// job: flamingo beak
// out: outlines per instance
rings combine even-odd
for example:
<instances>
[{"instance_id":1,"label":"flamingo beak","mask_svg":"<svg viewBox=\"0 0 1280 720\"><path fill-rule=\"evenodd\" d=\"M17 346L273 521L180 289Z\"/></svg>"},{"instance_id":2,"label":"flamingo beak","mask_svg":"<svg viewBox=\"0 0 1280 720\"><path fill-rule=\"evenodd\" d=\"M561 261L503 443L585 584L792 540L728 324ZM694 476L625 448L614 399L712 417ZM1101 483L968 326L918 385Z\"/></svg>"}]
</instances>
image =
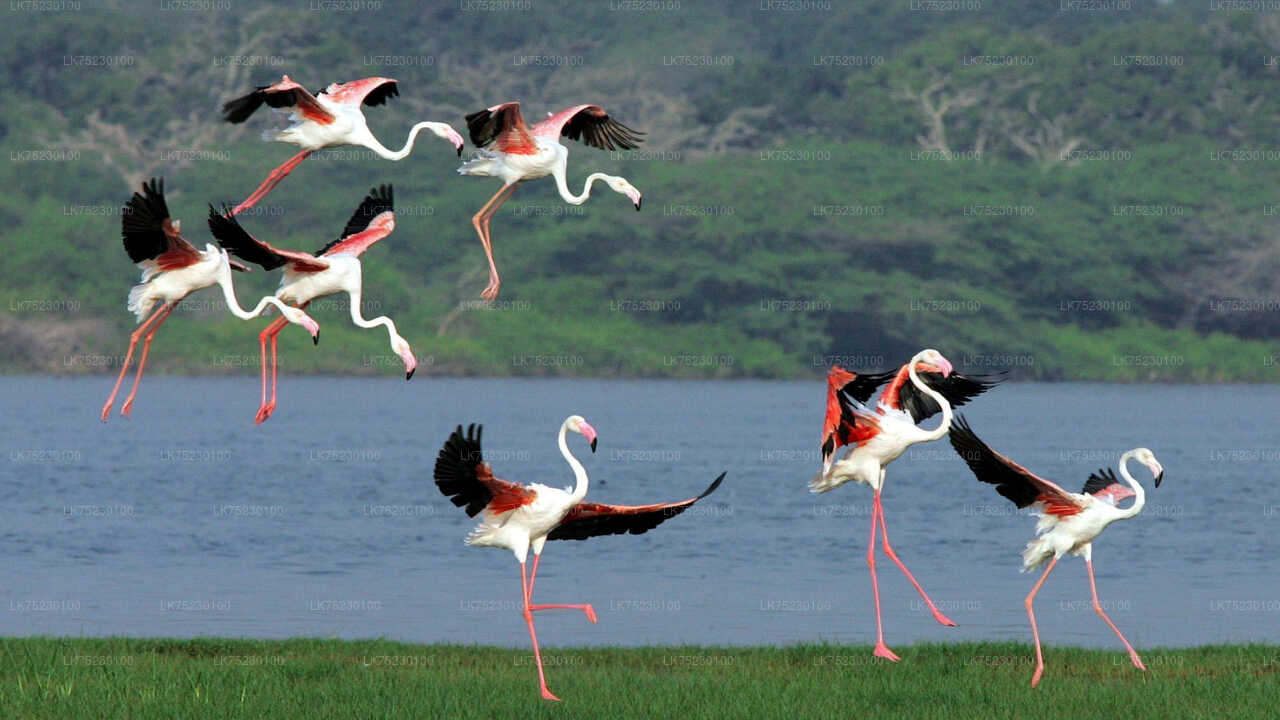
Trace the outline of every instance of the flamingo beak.
<instances>
[{"instance_id":1,"label":"flamingo beak","mask_svg":"<svg viewBox=\"0 0 1280 720\"><path fill-rule=\"evenodd\" d=\"M458 158L462 155L464 147L464 141L461 135L451 128L449 130L449 140L454 144Z\"/></svg>"},{"instance_id":2,"label":"flamingo beak","mask_svg":"<svg viewBox=\"0 0 1280 720\"><path fill-rule=\"evenodd\" d=\"M598 437L597 431L589 424L584 421L579 424L579 430L589 442L590 449L594 453L597 447Z\"/></svg>"},{"instance_id":3,"label":"flamingo beak","mask_svg":"<svg viewBox=\"0 0 1280 720\"><path fill-rule=\"evenodd\" d=\"M939 357L939 362L937 363L944 378L949 376L953 371L953 366L951 362L944 357Z\"/></svg>"},{"instance_id":4,"label":"flamingo beak","mask_svg":"<svg viewBox=\"0 0 1280 720\"><path fill-rule=\"evenodd\" d=\"M319 327L318 323L308 316L304 315L301 322L304 327L311 335L313 339L313 345L318 345L318 339Z\"/></svg>"},{"instance_id":5,"label":"flamingo beak","mask_svg":"<svg viewBox=\"0 0 1280 720\"><path fill-rule=\"evenodd\" d=\"M1164 470L1161 464L1158 461L1154 461L1148 465L1152 472L1154 477L1154 485L1157 489L1163 480Z\"/></svg>"},{"instance_id":6,"label":"flamingo beak","mask_svg":"<svg viewBox=\"0 0 1280 720\"><path fill-rule=\"evenodd\" d=\"M410 380L414 374L416 370L417 361L413 354L410 350L406 350L400 354L406 368L406 381Z\"/></svg>"},{"instance_id":7,"label":"flamingo beak","mask_svg":"<svg viewBox=\"0 0 1280 720\"><path fill-rule=\"evenodd\" d=\"M641 193L633 188L629 188L624 192L632 202L637 212L640 211L642 204L642 197Z\"/></svg>"}]
</instances>

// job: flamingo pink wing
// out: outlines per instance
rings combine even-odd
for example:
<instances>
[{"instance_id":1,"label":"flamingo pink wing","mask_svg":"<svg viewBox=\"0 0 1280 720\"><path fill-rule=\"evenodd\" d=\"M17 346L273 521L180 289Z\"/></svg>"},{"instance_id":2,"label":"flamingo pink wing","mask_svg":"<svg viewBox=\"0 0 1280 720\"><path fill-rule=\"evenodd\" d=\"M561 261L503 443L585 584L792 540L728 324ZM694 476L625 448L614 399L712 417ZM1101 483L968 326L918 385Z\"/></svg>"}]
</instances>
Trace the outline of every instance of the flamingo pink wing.
<instances>
[{"instance_id":1,"label":"flamingo pink wing","mask_svg":"<svg viewBox=\"0 0 1280 720\"><path fill-rule=\"evenodd\" d=\"M398 82L393 79L381 77L371 77L339 84L330 85L324 92L327 98L333 102L345 105L357 106L363 103L370 106L376 106L386 103L389 98L398 96Z\"/></svg>"},{"instance_id":2,"label":"flamingo pink wing","mask_svg":"<svg viewBox=\"0 0 1280 720\"><path fill-rule=\"evenodd\" d=\"M478 464L475 468L476 480L488 489L492 497L485 509L490 512L497 514L504 513L534 502L537 496L535 491L519 484L502 480L494 476L491 467L486 462Z\"/></svg>"},{"instance_id":3,"label":"flamingo pink wing","mask_svg":"<svg viewBox=\"0 0 1280 720\"><path fill-rule=\"evenodd\" d=\"M389 235L395 229L393 187L389 184L385 184L370 191L347 223L338 239L323 247L314 254L318 257L342 254L358 256L379 240Z\"/></svg>"},{"instance_id":4,"label":"flamingo pink wing","mask_svg":"<svg viewBox=\"0 0 1280 720\"><path fill-rule=\"evenodd\" d=\"M949 439L954 449L970 468L978 480L995 485L998 493L1012 501L1020 508L1039 502L1047 514L1062 516L1074 515L1084 509L1072 495L1054 483L1036 475L1017 463L990 448L975 435L963 416L956 416L949 432Z\"/></svg>"},{"instance_id":5,"label":"flamingo pink wing","mask_svg":"<svg viewBox=\"0 0 1280 720\"><path fill-rule=\"evenodd\" d=\"M860 381L860 376L834 365L828 374L827 403L823 429L821 450L825 463L841 446L864 442L879 433L880 427L876 418L858 410L850 401L849 396L864 403L874 385L867 390Z\"/></svg>"},{"instance_id":6,"label":"flamingo pink wing","mask_svg":"<svg viewBox=\"0 0 1280 720\"><path fill-rule=\"evenodd\" d=\"M469 114L465 118L473 144L477 147L486 147L493 143L495 150L509 154L533 154L537 152L537 146L523 118L519 102L507 102Z\"/></svg>"},{"instance_id":7,"label":"flamingo pink wing","mask_svg":"<svg viewBox=\"0 0 1280 720\"><path fill-rule=\"evenodd\" d=\"M264 88L261 92L267 95L274 95L289 92L292 96L292 103L286 103L295 106L300 114L307 120L325 125L331 124L337 118L325 108L301 85L285 76L280 82ZM278 101L270 104L274 107L278 107L282 104Z\"/></svg>"},{"instance_id":8,"label":"flamingo pink wing","mask_svg":"<svg viewBox=\"0 0 1280 720\"><path fill-rule=\"evenodd\" d=\"M556 138L563 136L573 140L579 140L590 146L607 150L632 149L642 142L641 133L613 120L602 107L592 104L585 104L563 110L534 125L531 132L536 137Z\"/></svg>"},{"instance_id":9,"label":"flamingo pink wing","mask_svg":"<svg viewBox=\"0 0 1280 720\"><path fill-rule=\"evenodd\" d=\"M639 534L646 532L670 518L680 514L698 501L716 490L724 479L726 473L721 473L705 491L698 496L677 502L637 506L613 505L589 502L580 503L572 507L558 526L547 535L548 540L574 539L581 540L595 536L626 533Z\"/></svg>"}]
</instances>

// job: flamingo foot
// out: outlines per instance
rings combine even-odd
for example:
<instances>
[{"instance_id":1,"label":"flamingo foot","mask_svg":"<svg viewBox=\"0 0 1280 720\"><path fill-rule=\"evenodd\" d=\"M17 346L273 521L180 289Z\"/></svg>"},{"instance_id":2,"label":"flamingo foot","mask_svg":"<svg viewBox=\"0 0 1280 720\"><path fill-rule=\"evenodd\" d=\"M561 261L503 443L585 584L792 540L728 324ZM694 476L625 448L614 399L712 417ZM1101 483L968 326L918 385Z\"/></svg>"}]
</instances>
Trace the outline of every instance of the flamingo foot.
<instances>
[{"instance_id":1,"label":"flamingo foot","mask_svg":"<svg viewBox=\"0 0 1280 720\"><path fill-rule=\"evenodd\" d=\"M490 283L481 294L482 299L489 301L495 300L499 294L500 283L496 281L491 281Z\"/></svg>"},{"instance_id":2,"label":"flamingo foot","mask_svg":"<svg viewBox=\"0 0 1280 720\"><path fill-rule=\"evenodd\" d=\"M901 658L891 651L883 642L878 642L873 652L874 656L895 662L899 661Z\"/></svg>"},{"instance_id":3,"label":"flamingo foot","mask_svg":"<svg viewBox=\"0 0 1280 720\"><path fill-rule=\"evenodd\" d=\"M940 625L951 627L957 627L957 624L948 618L935 608L932 613L934 618Z\"/></svg>"},{"instance_id":4,"label":"flamingo foot","mask_svg":"<svg viewBox=\"0 0 1280 720\"><path fill-rule=\"evenodd\" d=\"M551 701L559 702L562 700L550 692L548 688L543 684L541 687L541 695L544 700Z\"/></svg>"},{"instance_id":5,"label":"flamingo foot","mask_svg":"<svg viewBox=\"0 0 1280 720\"><path fill-rule=\"evenodd\" d=\"M134 400L133 398L129 398L124 403L121 408L121 415L124 417L129 418L130 416Z\"/></svg>"},{"instance_id":6,"label":"flamingo foot","mask_svg":"<svg viewBox=\"0 0 1280 720\"><path fill-rule=\"evenodd\" d=\"M110 411L112 407L112 403L106 403L102 409L100 418L103 423L108 422Z\"/></svg>"},{"instance_id":7,"label":"flamingo foot","mask_svg":"<svg viewBox=\"0 0 1280 720\"><path fill-rule=\"evenodd\" d=\"M255 417L255 423L260 424L270 417L275 408L275 402L272 402L261 405L257 414Z\"/></svg>"},{"instance_id":8,"label":"flamingo foot","mask_svg":"<svg viewBox=\"0 0 1280 720\"><path fill-rule=\"evenodd\" d=\"M1130 657L1131 661L1136 668L1145 672L1147 669L1136 652L1131 652Z\"/></svg>"},{"instance_id":9,"label":"flamingo foot","mask_svg":"<svg viewBox=\"0 0 1280 720\"><path fill-rule=\"evenodd\" d=\"M592 624L596 624L598 622L596 614L592 605L587 604L584 611L588 619ZM1140 662L1138 667L1141 667Z\"/></svg>"},{"instance_id":10,"label":"flamingo foot","mask_svg":"<svg viewBox=\"0 0 1280 720\"><path fill-rule=\"evenodd\" d=\"M1038 664L1036 669L1031 680L1030 687L1035 688L1038 684L1040 682L1044 667L1043 664Z\"/></svg>"}]
</instances>

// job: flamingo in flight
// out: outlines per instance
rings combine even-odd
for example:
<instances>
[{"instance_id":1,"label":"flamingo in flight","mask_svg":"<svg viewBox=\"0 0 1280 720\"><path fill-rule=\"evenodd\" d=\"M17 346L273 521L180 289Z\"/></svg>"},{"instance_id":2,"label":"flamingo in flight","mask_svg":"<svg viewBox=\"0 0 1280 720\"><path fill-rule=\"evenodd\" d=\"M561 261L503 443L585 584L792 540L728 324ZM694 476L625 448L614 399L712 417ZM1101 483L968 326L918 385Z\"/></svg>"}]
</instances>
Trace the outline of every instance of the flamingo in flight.
<instances>
[{"instance_id":1,"label":"flamingo in flight","mask_svg":"<svg viewBox=\"0 0 1280 720\"><path fill-rule=\"evenodd\" d=\"M370 191L347 223L338 238L312 254L276 248L246 232L239 224L232 211L225 206L221 213L210 206L209 227L222 247L243 260L259 265L267 270L286 267L274 298L304 308L317 297L344 292L348 294L352 322L362 328L387 327L391 349L401 357L406 369L406 380L412 377L416 367L416 360L409 344L397 331L394 322L385 315L366 320L361 314L362 273L359 256L376 242L389 235L395 228L392 186L384 185ZM276 407L277 369L277 337L286 324L278 317L260 333L260 355L262 363L262 401L254 422L260 423L268 419ZM271 347L271 394L268 402L266 346L269 339Z\"/></svg>"},{"instance_id":2,"label":"flamingo in flight","mask_svg":"<svg viewBox=\"0 0 1280 720\"><path fill-rule=\"evenodd\" d=\"M264 297L252 311L246 311L239 305L233 289L231 270L248 271L245 266L229 259L226 252L211 244L201 251L181 236L181 221L170 217L165 198L162 178L154 178L142 184L142 193L134 193L122 210L122 235L124 247L129 256L142 270L141 283L131 288L127 308L136 315L140 327L131 334L129 346L116 382L101 411L101 421L106 422L139 340L144 341L132 388L121 409L121 415L129 417L145 366L150 345L159 327L188 294L215 285L221 286L228 309L241 320L256 317L269 305L275 305L281 312L285 321L303 325L317 342L319 327L306 313L286 305L272 297Z\"/></svg>"},{"instance_id":3,"label":"flamingo in flight","mask_svg":"<svg viewBox=\"0 0 1280 720\"><path fill-rule=\"evenodd\" d=\"M465 539L469 545L505 548L513 552L521 571L523 614L530 634L543 700L560 700L547 689L532 612L558 609L583 611L590 622L597 622L595 611L590 604L532 604L531 599L540 557L546 540L582 540L599 535L644 533L683 511L718 488L726 474L722 472L701 495L678 502L638 506L626 506L584 502L588 489L588 473L567 447L566 433L571 431L585 436L593 453L597 444L597 431L579 415L572 415L563 422L558 433L558 448L575 475L575 487L560 489L538 484L523 485L498 479L484 460L481 447L482 426L470 425L464 435L461 425L451 434L438 455L433 474L437 486L456 506L463 507L470 518L481 514L481 521ZM534 554L532 570L526 578L526 558L530 548Z\"/></svg>"},{"instance_id":4,"label":"flamingo in flight","mask_svg":"<svg viewBox=\"0 0 1280 720\"><path fill-rule=\"evenodd\" d=\"M464 139L449 124L436 122L419 122L411 128L405 145L397 152L384 147L371 132L360 105L377 106L398 95L398 81L389 78L373 77L339 84L335 83L313 95L286 75L277 84L257 87L254 91L225 103L222 110L226 122L242 123L264 104L274 108L293 107L292 125L274 135L271 140L298 145L302 150L273 170L257 189L231 211L234 216L251 207L264 197L311 153L324 148L345 145L359 145L370 149L385 159L397 161L409 155L419 132L425 129L453 144L460 157Z\"/></svg>"},{"instance_id":5,"label":"flamingo in flight","mask_svg":"<svg viewBox=\"0 0 1280 720\"><path fill-rule=\"evenodd\" d=\"M566 180L568 149L558 140L562 136L604 150L633 149L642 141L642 134L614 120L598 105L578 105L548 116L531 128L525 125L519 102L507 102L467 115L466 120L472 142L478 149L478 155L458 168L458 174L500 178L504 185L473 218L473 225L479 235L489 264L490 280L481 297L489 301L499 296L500 280L493 256L489 226L491 218L522 181L552 175L562 200L572 205L585 204L595 181L602 180L613 190L628 197L639 212L642 201L641 193L624 178L603 173L592 173L586 180L581 195L573 195Z\"/></svg>"},{"instance_id":6,"label":"flamingo in flight","mask_svg":"<svg viewBox=\"0 0 1280 720\"><path fill-rule=\"evenodd\" d=\"M925 348L897 371L878 374L855 374L836 366L831 369L828 378L827 404L822 443L823 469L808 483L812 493L826 492L850 480L870 485L873 491L873 502L870 538L866 559L869 566L875 601L877 640L873 655L893 661L901 659L884 644L875 559L877 525L883 538L884 552L894 561L926 603L936 621L945 626L956 625L940 612L890 545L881 497L887 465L915 444L939 439L947 433L952 417L952 407L962 405L991 387L998 381L954 373L952 364L936 350ZM940 412L944 415L938 428L928 431L917 427L918 423ZM887 382L888 386L884 389L874 410L866 405L874 391ZM842 459L833 462L836 451L845 444L855 446Z\"/></svg>"},{"instance_id":7,"label":"flamingo in flight","mask_svg":"<svg viewBox=\"0 0 1280 720\"><path fill-rule=\"evenodd\" d=\"M1134 459L1150 468L1157 489L1162 482L1164 470L1152 451L1146 448L1135 448L1122 454L1118 463L1119 473L1127 485L1120 483L1112 470L1100 470L1090 475L1080 493L1071 493L1054 483L1036 475L983 443L961 416L950 431L950 443L979 480L996 486L996 491L1020 508L1033 506L1040 516L1036 529L1037 537L1028 543L1022 553L1022 572L1029 572L1049 560L1049 564L1024 601L1033 633L1037 665L1031 681L1032 688L1039 684L1044 668L1043 657L1033 606L1034 598L1061 557L1068 553L1085 558L1094 609L1126 647L1132 664L1140 670L1147 671L1138 654L1105 612L1099 602L1092 562L1092 542L1110 523L1139 515L1145 504L1145 491L1129 472L1126 464ZM1117 502L1132 496L1135 501L1127 508L1118 508Z\"/></svg>"}]
</instances>

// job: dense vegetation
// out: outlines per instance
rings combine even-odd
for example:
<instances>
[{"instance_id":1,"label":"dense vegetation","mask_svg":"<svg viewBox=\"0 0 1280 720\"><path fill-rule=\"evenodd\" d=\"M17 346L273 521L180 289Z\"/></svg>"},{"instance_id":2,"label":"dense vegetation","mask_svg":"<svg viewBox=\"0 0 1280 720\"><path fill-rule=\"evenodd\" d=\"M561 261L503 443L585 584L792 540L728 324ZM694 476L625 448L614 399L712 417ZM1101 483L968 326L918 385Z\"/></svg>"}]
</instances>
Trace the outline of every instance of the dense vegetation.
<instances>
[{"instance_id":1,"label":"dense vegetation","mask_svg":"<svg viewBox=\"0 0 1280 720\"><path fill-rule=\"evenodd\" d=\"M1128 2L1125 10L1091 12L967 3L795 3L796 11L722 3L601 3L560 14L533 3L465 1L428 9L383 5L353 13L325 3L227 11L215 0L132 10L11 11L0 75L8 101L0 108L3 250L0 278L0 370L65 372L104 371L118 364L132 320L122 307L135 271L119 246L118 207L141 177L163 173L187 237L204 246L206 202L238 201L293 149L259 141L265 118L235 128L216 121L220 100L286 72L308 85L377 74L399 78L402 96L367 114L384 144L398 148L411 121L445 120L462 130L462 114L507 98L524 100L529 118L578 101L598 100L623 121L650 133L640 153L571 148L571 185L597 169L625 175L646 194L642 213L603 187L580 209L563 204L548 181L523 186L493 221L494 247L505 284L499 304L479 305L485 264L469 218L497 188L497 181L457 177L449 146L427 135L410 159L392 164L363 151L328 151L309 160L243 221L248 230L282 246L312 249L332 239L370 184L394 182L400 211L396 233L365 256L365 314L393 316L431 373L797 377L837 363L859 366L891 365L927 343L972 369L1007 367L1028 378L1275 380L1280 327L1275 187L1280 179L1280 98L1270 91L1280 73L1280 17L1213 10L1201 4ZM170 319L155 344L154 368L240 373L256 363L256 329L227 316L211 290ZM314 311L324 328L319 349L291 330L281 344L292 370L386 373L386 334L352 328L338 300ZM243 304L272 289L275 277L259 272L237 279ZM930 13L933 4L981 9Z\"/></svg>"},{"instance_id":2,"label":"dense vegetation","mask_svg":"<svg viewBox=\"0 0 1280 720\"><path fill-rule=\"evenodd\" d=\"M1265 645L1143 651L1149 673L1136 672L1122 652L1047 647L1045 677L1035 691L1027 687L1035 659L1029 646L1009 643L976 643L899 648L903 661L895 665L872 657L868 647L804 646L777 648L650 647L646 648L543 649L549 685L564 701L551 704L539 699L532 656L528 651L476 646L419 646L383 641L290 640L284 641L0 638L0 707L5 717L56 718L79 716L122 718L419 718L423 717L696 718L894 717L899 718L1043 718L1071 712L1086 717L1165 718L1271 718L1280 696L1280 650Z\"/></svg>"}]
</instances>

